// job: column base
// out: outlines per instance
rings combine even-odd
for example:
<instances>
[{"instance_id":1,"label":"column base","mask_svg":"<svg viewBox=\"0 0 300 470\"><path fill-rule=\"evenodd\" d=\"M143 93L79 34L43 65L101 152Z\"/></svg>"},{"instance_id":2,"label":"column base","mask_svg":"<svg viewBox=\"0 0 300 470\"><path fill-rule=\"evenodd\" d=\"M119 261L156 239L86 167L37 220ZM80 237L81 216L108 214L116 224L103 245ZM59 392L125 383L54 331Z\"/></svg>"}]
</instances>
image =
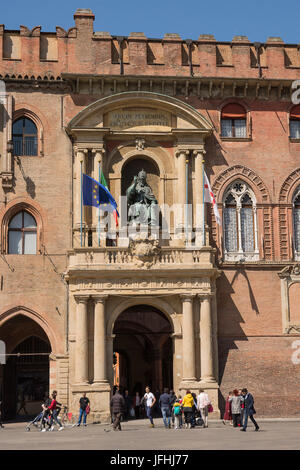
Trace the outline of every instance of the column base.
<instances>
[{"instance_id":1,"label":"column base","mask_svg":"<svg viewBox=\"0 0 300 470\"><path fill-rule=\"evenodd\" d=\"M95 423L110 424L110 408L111 388L109 382L103 383L96 382L98 383L79 385L81 384L75 384L71 386L71 398L70 409L77 417L79 408L79 400L85 392L90 401L90 413L87 418L87 423Z\"/></svg>"},{"instance_id":2,"label":"column base","mask_svg":"<svg viewBox=\"0 0 300 470\"><path fill-rule=\"evenodd\" d=\"M91 385L93 387L109 386L109 384L108 380L98 380L94 381Z\"/></svg>"}]
</instances>

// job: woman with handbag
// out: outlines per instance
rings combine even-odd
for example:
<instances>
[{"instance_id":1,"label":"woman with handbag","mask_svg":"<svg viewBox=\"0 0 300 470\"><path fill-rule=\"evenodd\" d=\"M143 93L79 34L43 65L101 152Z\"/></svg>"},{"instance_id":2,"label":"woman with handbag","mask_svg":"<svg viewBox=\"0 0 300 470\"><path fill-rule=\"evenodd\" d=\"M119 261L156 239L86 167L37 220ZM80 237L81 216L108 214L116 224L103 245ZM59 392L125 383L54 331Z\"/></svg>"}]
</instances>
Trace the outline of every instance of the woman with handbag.
<instances>
[{"instance_id":1,"label":"woman with handbag","mask_svg":"<svg viewBox=\"0 0 300 470\"><path fill-rule=\"evenodd\" d=\"M204 424L203 423L203 428L207 428L208 426L208 417L209 407L211 412L212 410L212 406L210 400L208 396L204 391L203 389L199 389L199 394L197 398L197 408L201 414L202 419Z\"/></svg>"}]
</instances>

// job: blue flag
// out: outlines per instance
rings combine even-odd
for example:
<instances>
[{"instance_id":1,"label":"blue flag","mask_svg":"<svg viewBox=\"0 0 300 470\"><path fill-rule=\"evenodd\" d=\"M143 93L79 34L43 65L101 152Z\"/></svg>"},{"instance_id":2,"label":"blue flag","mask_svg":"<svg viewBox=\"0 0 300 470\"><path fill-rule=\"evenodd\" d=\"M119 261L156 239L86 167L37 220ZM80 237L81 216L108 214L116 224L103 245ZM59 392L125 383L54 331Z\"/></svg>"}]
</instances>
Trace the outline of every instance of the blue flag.
<instances>
[{"instance_id":1,"label":"blue flag","mask_svg":"<svg viewBox=\"0 0 300 470\"><path fill-rule=\"evenodd\" d=\"M117 205L115 200L107 188L92 178L85 174L83 174L82 190L83 196L83 205L87 206L91 206L98 207L105 211L112 212L116 211L117 215L119 216L117 209Z\"/></svg>"}]
</instances>

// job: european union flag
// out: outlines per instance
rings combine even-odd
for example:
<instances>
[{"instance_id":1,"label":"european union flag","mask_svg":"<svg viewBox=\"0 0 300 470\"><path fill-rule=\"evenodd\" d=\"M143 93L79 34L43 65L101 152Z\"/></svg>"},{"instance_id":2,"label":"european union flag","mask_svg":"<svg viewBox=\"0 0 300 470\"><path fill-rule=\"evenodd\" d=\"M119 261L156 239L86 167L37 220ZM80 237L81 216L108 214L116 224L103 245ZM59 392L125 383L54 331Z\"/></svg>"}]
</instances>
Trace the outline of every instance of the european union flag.
<instances>
[{"instance_id":1,"label":"european union flag","mask_svg":"<svg viewBox=\"0 0 300 470\"><path fill-rule=\"evenodd\" d=\"M83 198L83 205L88 206L93 206L98 207L105 211L112 212L116 211L117 215L119 216L117 209L117 205L115 200L109 191L101 184L92 178L85 174L83 174L82 188Z\"/></svg>"}]
</instances>

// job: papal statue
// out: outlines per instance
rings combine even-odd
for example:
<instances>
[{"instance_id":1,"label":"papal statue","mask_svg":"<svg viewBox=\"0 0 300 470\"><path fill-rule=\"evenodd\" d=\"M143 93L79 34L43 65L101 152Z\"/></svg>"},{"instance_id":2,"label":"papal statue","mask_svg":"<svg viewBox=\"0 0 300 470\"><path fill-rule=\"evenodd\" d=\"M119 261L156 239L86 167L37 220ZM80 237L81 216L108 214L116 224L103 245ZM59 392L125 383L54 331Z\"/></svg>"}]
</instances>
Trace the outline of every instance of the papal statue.
<instances>
[{"instance_id":1,"label":"papal statue","mask_svg":"<svg viewBox=\"0 0 300 470\"><path fill-rule=\"evenodd\" d=\"M159 226L159 206L151 188L147 183L147 173L142 169L134 178L133 182L126 192L128 207L128 222L133 225L139 224L144 225Z\"/></svg>"}]
</instances>

